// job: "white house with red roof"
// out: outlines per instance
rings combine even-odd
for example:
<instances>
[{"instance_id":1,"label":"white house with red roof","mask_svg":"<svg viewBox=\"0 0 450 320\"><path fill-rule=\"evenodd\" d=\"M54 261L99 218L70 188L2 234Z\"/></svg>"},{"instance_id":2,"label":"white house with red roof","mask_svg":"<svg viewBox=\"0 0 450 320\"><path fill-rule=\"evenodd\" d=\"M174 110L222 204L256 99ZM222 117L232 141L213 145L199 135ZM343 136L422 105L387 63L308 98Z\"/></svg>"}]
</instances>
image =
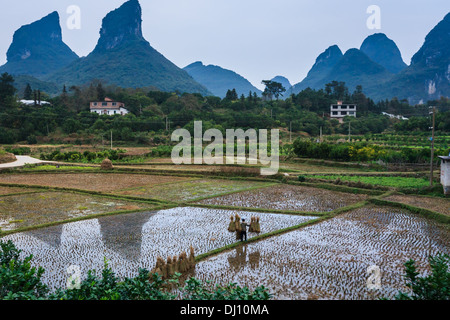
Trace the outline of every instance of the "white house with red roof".
<instances>
[{"instance_id":1,"label":"white house with red roof","mask_svg":"<svg viewBox=\"0 0 450 320\"><path fill-rule=\"evenodd\" d=\"M95 102L90 102L90 111L93 112L97 113L100 115L108 115L110 116L118 114L119 115L125 115L129 113L129 111L125 108L125 104L121 102L115 101L107 97L103 100L105 101Z\"/></svg>"}]
</instances>

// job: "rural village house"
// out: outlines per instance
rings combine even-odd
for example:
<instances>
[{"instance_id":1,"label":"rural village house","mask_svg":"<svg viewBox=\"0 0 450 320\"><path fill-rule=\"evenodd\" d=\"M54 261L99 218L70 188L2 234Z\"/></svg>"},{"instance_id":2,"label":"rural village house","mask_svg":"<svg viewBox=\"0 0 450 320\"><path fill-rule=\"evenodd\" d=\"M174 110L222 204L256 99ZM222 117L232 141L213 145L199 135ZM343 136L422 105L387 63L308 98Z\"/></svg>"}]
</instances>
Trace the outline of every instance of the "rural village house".
<instances>
[{"instance_id":1,"label":"rural village house","mask_svg":"<svg viewBox=\"0 0 450 320\"><path fill-rule=\"evenodd\" d=\"M330 114L331 119L335 119L339 120L340 123L343 123L343 118L347 116L356 117L356 110L357 106L354 104L343 104L343 102L342 101L338 101L336 105L331 105L331 109Z\"/></svg>"},{"instance_id":2,"label":"rural village house","mask_svg":"<svg viewBox=\"0 0 450 320\"><path fill-rule=\"evenodd\" d=\"M125 115L129 113L129 111L125 108L125 104L121 102L115 101L107 97L103 100L105 101L97 102L91 102L90 105L90 111L93 112L97 113L100 115L114 115L118 114L121 115Z\"/></svg>"}]
</instances>

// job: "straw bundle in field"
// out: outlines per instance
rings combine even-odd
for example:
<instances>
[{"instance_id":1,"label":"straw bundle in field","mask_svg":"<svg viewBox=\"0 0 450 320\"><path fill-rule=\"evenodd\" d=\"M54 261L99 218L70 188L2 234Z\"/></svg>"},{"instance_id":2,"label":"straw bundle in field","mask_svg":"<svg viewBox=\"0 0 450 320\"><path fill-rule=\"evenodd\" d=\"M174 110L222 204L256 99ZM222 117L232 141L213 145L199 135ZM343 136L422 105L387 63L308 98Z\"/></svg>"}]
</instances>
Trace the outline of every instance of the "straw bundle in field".
<instances>
[{"instance_id":1,"label":"straw bundle in field","mask_svg":"<svg viewBox=\"0 0 450 320\"><path fill-rule=\"evenodd\" d=\"M255 226L255 231L256 233L260 233L261 232L260 223L260 218L258 217L256 217Z\"/></svg>"},{"instance_id":2,"label":"straw bundle in field","mask_svg":"<svg viewBox=\"0 0 450 320\"><path fill-rule=\"evenodd\" d=\"M228 229L229 232L235 232L236 230L236 225L234 220L234 216L233 215L230 217L230 221Z\"/></svg>"},{"instance_id":3,"label":"straw bundle in field","mask_svg":"<svg viewBox=\"0 0 450 320\"><path fill-rule=\"evenodd\" d=\"M255 223L256 221L255 216L254 218L252 215L250 224L249 228L249 232L255 232Z\"/></svg>"},{"instance_id":4,"label":"straw bundle in field","mask_svg":"<svg viewBox=\"0 0 450 320\"><path fill-rule=\"evenodd\" d=\"M239 240L241 235L242 228L241 223L241 218L237 213L235 219L236 236L236 240Z\"/></svg>"},{"instance_id":5,"label":"straw bundle in field","mask_svg":"<svg viewBox=\"0 0 450 320\"><path fill-rule=\"evenodd\" d=\"M189 260L192 267L196 266L195 265L195 252L193 247L191 245L190 248L190 255Z\"/></svg>"},{"instance_id":6,"label":"straw bundle in field","mask_svg":"<svg viewBox=\"0 0 450 320\"><path fill-rule=\"evenodd\" d=\"M178 257L175 255L174 257L173 255L172 262L174 266L174 274L177 273L181 272L180 271Z\"/></svg>"},{"instance_id":7,"label":"straw bundle in field","mask_svg":"<svg viewBox=\"0 0 450 320\"><path fill-rule=\"evenodd\" d=\"M101 169L104 170L112 170L113 168L113 166L112 161L107 158L106 159L102 161L101 165Z\"/></svg>"},{"instance_id":8,"label":"straw bundle in field","mask_svg":"<svg viewBox=\"0 0 450 320\"><path fill-rule=\"evenodd\" d=\"M189 258L187 254L184 250L179 256L168 257L166 261L160 257L157 258L156 264L155 268L151 272L151 274L157 273L164 279L168 279L175 275L175 273L183 273L189 271L195 267L195 254L194 249L191 245L190 250L190 254Z\"/></svg>"}]
</instances>

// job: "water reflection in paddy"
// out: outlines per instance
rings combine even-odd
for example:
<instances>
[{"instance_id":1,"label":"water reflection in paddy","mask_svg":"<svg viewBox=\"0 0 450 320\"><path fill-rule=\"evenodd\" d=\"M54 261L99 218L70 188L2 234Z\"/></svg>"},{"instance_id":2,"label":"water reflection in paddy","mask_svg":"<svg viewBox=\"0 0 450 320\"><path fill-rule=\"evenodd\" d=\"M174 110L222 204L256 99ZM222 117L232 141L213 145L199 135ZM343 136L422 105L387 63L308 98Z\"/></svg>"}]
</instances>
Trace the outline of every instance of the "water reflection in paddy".
<instances>
[{"instance_id":1,"label":"water reflection in paddy","mask_svg":"<svg viewBox=\"0 0 450 320\"><path fill-rule=\"evenodd\" d=\"M158 256L167 257L177 255L193 246L197 255L226 245L236 241L235 234L227 231L228 225L232 211L185 207L153 212L139 213L106 217L77 222L6 236L2 240L13 240L17 247L23 251L22 256L34 255L33 264L42 266L46 271L42 280L52 288L65 285L66 277L65 270L71 265L79 265L84 276L91 269L102 270L105 256L109 261L109 265L119 277L131 277L137 275L138 269L143 268L152 269ZM300 224L315 217L245 212L239 212L240 216L249 220L251 216L261 217L261 232L265 233ZM256 236L250 233L249 237Z\"/></svg>"},{"instance_id":2,"label":"water reflection in paddy","mask_svg":"<svg viewBox=\"0 0 450 320\"><path fill-rule=\"evenodd\" d=\"M435 255L439 252L450 254L450 233L446 228L433 221L400 209L369 207L365 207L339 216L330 220L258 242L212 257L197 264L194 276L202 280L210 280L214 283L226 284L231 282L252 288L262 285L270 289L277 299L377 299L383 297L391 298L401 290L405 291L403 278L405 261L413 258L418 264L421 273L428 264L428 255ZM381 290L372 291L367 288L367 268L375 264L381 268Z\"/></svg>"}]
</instances>

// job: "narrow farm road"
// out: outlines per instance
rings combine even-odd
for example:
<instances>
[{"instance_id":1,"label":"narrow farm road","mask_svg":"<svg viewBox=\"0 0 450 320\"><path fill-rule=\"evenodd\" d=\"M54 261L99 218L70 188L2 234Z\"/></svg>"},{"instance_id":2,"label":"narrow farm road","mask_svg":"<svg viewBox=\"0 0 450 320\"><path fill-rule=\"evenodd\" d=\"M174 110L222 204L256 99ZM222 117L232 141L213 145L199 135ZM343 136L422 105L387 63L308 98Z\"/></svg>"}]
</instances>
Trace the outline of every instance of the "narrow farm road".
<instances>
[{"instance_id":1,"label":"narrow farm road","mask_svg":"<svg viewBox=\"0 0 450 320\"><path fill-rule=\"evenodd\" d=\"M14 168L18 167L22 167L27 164L30 164L45 163L49 161L44 161L28 156L16 156L16 161L10 163L0 164L0 169Z\"/></svg>"}]
</instances>

